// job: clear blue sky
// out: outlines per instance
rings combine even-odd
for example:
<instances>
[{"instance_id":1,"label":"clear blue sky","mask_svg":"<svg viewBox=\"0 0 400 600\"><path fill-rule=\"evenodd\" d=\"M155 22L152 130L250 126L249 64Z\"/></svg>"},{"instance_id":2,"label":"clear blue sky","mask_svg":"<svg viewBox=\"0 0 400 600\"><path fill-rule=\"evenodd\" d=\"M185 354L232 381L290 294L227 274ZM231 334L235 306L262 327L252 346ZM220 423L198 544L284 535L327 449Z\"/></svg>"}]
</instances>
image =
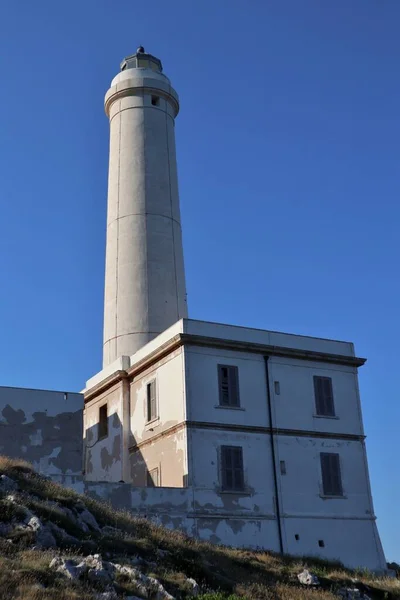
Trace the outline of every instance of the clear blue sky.
<instances>
[{"instance_id":1,"label":"clear blue sky","mask_svg":"<svg viewBox=\"0 0 400 600\"><path fill-rule=\"evenodd\" d=\"M101 366L103 291L108 143L108 123L103 111L103 96L122 59L140 44L161 59L182 100L176 127L189 308L193 318L355 341L357 354L369 358L359 374L368 453L378 523L388 560L400 560L399 397L399 320L400 78L400 0L257 0L180 0L143 2L99 0L3 0L0 9L0 189L1 197L0 276L1 384L78 391Z\"/></svg>"}]
</instances>

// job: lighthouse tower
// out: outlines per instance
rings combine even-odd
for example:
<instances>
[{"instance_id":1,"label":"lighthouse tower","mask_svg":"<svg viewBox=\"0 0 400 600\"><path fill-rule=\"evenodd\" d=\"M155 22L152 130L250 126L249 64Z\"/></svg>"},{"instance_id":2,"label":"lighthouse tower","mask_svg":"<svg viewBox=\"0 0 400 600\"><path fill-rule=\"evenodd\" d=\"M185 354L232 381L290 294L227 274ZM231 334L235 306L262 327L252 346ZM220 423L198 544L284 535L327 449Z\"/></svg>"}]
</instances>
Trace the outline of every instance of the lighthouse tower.
<instances>
[{"instance_id":1,"label":"lighthouse tower","mask_svg":"<svg viewBox=\"0 0 400 600\"><path fill-rule=\"evenodd\" d=\"M131 355L152 339L181 318L187 317L186 295L175 145L174 122L179 110L178 95L162 71L162 62L139 47L137 52L123 60L120 73L113 79L105 98L105 110L110 122L110 141L105 284L103 368L124 355Z\"/></svg>"}]
</instances>

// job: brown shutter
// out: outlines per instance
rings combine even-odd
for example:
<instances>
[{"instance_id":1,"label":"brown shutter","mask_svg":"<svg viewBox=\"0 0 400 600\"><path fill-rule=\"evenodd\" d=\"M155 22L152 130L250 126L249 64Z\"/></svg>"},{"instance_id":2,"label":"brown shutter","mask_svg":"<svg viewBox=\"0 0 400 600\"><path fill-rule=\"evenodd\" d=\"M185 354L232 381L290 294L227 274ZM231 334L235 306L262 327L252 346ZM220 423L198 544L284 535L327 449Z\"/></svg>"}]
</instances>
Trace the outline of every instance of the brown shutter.
<instances>
[{"instance_id":1,"label":"brown shutter","mask_svg":"<svg viewBox=\"0 0 400 600\"><path fill-rule=\"evenodd\" d=\"M236 407L240 406L239 386L238 367L234 366L229 366L229 404Z\"/></svg>"},{"instance_id":2,"label":"brown shutter","mask_svg":"<svg viewBox=\"0 0 400 600\"><path fill-rule=\"evenodd\" d=\"M332 378L324 377L322 382L323 386L324 404L324 410L325 410L324 414L328 416L334 416L333 390L332 383Z\"/></svg>"},{"instance_id":3,"label":"brown shutter","mask_svg":"<svg viewBox=\"0 0 400 600\"><path fill-rule=\"evenodd\" d=\"M333 394L332 379L328 377L314 376L314 388L316 411L316 415L327 416L335 416Z\"/></svg>"},{"instance_id":4,"label":"brown shutter","mask_svg":"<svg viewBox=\"0 0 400 600\"><path fill-rule=\"evenodd\" d=\"M156 379L147 384L147 420L148 422L156 418L157 414L156 383Z\"/></svg>"},{"instance_id":5,"label":"brown shutter","mask_svg":"<svg viewBox=\"0 0 400 600\"><path fill-rule=\"evenodd\" d=\"M323 395L321 377L317 376L314 376L314 392L315 396L316 414L319 415L325 414L323 412Z\"/></svg>"},{"instance_id":6,"label":"brown shutter","mask_svg":"<svg viewBox=\"0 0 400 600\"><path fill-rule=\"evenodd\" d=\"M342 496L343 492L340 467L340 458L339 454L333 453L321 453L320 457L321 463L323 490L324 495L333 496Z\"/></svg>"}]
</instances>

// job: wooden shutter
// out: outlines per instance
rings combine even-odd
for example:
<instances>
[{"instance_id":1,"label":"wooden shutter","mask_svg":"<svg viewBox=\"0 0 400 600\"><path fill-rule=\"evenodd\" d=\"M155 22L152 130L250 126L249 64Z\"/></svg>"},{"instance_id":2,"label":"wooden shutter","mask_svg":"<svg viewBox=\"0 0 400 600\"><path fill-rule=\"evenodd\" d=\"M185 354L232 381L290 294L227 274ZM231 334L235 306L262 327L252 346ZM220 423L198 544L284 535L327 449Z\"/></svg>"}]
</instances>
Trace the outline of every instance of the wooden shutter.
<instances>
[{"instance_id":1,"label":"wooden shutter","mask_svg":"<svg viewBox=\"0 0 400 600\"><path fill-rule=\"evenodd\" d=\"M243 460L242 447L221 446L220 452L221 468L221 481L223 490L239 491L244 489Z\"/></svg>"},{"instance_id":2,"label":"wooden shutter","mask_svg":"<svg viewBox=\"0 0 400 600\"><path fill-rule=\"evenodd\" d=\"M229 401L230 406L238 407L240 405L239 394L238 367L234 366L229 366Z\"/></svg>"},{"instance_id":3,"label":"wooden shutter","mask_svg":"<svg viewBox=\"0 0 400 600\"><path fill-rule=\"evenodd\" d=\"M240 406L239 390L238 367L226 365L218 365L219 398L219 402L220 406Z\"/></svg>"},{"instance_id":4,"label":"wooden shutter","mask_svg":"<svg viewBox=\"0 0 400 600\"><path fill-rule=\"evenodd\" d=\"M147 421L150 421L156 418L157 414L156 384L156 380L152 380L147 386Z\"/></svg>"},{"instance_id":5,"label":"wooden shutter","mask_svg":"<svg viewBox=\"0 0 400 600\"><path fill-rule=\"evenodd\" d=\"M232 450L233 474L234 486L234 490L243 490L244 486L243 465L243 453L241 447L233 447Z\"/></svg>"},{"instance_id":6,"label":"wooden shutter","mask_svg":"<svg viewBox=\"0 0 400 600\"><path fill-rule=\"evenodd\" d=\"M320 457L321 461L321 465L323 488L324 495L331 496L342 496L343 494L340 465L340 458L339 454L333 453L321 453Z\"/></svg>"},{"instance_id":7,"label":"wooden shutter","mask_svg":"<svg viewBox=\"0 0 400 600\"><path fill-rule=\"evenodd\" d=\"M314 376L314 387L316 410L316 415L327 416L335 416L333 394L332 379L328 377Z\"/></svg>"}]
</instances>

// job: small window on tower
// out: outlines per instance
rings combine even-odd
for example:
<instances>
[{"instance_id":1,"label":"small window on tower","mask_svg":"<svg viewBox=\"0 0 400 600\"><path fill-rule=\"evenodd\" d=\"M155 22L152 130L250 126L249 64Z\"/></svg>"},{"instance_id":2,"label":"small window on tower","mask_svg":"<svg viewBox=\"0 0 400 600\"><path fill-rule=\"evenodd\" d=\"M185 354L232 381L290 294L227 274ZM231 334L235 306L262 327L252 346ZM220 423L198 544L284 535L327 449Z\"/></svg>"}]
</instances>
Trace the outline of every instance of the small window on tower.
<instances>
[{"instance_id":1,"label":"small window on tower","mask_svg":"<svg viewBox=\"0 0 400 600\"><path fill-rule=\"evenodd\" d=\"M154 94L151 98L151 102L153 106L159 106L160 104L160 98L158 96L154 96Z\"/></svg>"},{"instance_id":2,"label":"small window on tower","mask_svg":"<svg viewBox=\"0 0 400 600\"><path fill-rule=\"evenodd\" d=\"M108 433L108 415L107 404L105 404L99 408L99 412L98 435L98 439L102 438L107 437Z\"/></svg>"}]
</instances>

